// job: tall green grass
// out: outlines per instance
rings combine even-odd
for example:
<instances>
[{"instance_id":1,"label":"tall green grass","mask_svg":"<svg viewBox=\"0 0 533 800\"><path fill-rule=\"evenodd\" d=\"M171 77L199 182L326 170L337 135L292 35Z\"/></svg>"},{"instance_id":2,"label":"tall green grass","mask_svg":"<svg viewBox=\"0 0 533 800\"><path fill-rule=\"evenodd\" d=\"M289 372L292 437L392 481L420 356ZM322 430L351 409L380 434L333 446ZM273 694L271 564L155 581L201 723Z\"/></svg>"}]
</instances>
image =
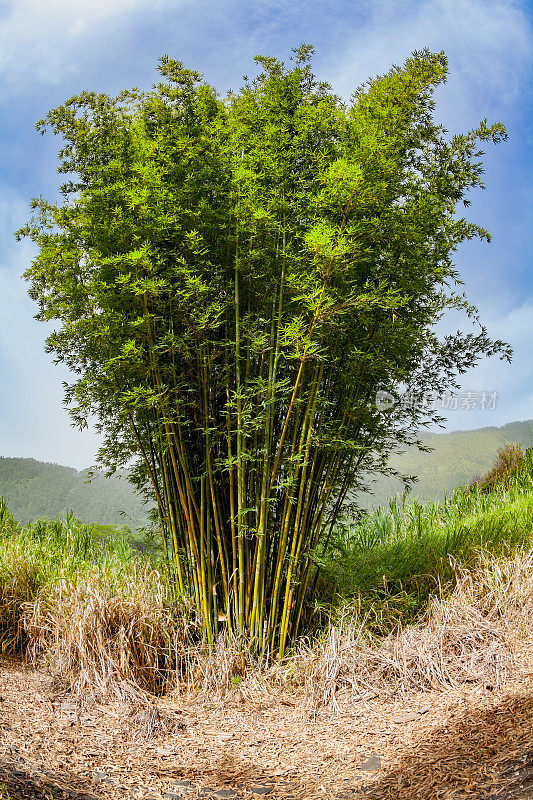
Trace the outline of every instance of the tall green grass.
<instances>
[{"instance_id":1,"label":"tall green grass","mask_svg":"<svg viewBox=\"0 0 533 800\"><path fill-rule=\"evenodd\" d=\"M19 525L10 513L4 500L0 499L0 583L5 584L22 563L26 564L28 574L32 573L38 589L55 583L62 578L75 581L96 568L108 585L114 588L124 581L133 562L139 561L139 557L123 531L106 526L84 524L71 515L62 520L39 519L26 526Z\"/></svg>"},{"instance_id":2,"label":"tall green grass","mask_svg":"<svg viewBox=\"0 0 533 800\"><path fill-rule=\"evenodd\" d=\"M47 519L38 520L27 526L20 526L10 512L5 501L0 498L0 651L16 651L24 648L26 639L21 620L24 607L40 598L47 596L62 580L75 586L89 577L94 580L110 594L123 594L131 578L132 570L139 567L143 561L129 543L123 531L106 527L84 524L69 514L65 520L54 521Z\"/></svg>"},{"instance_id":3,"label":"tall green grass","mask_svg":"<svg viewBox=\"0 0 533 800\"><path fill-rule=\"evenodd\" d=\"M400 622L404 623L416 620L425 610L429 597L450 590L453 586L456 562L468 568L477 564L481 552L505 556L517 550L531 547L533 540L533 451L529 450L516 463L513 472L489 489L483 482L459 489L445 502L425 504L396 499L391 502L388 510L380 509L338 526L327 554L319 587L319 596L324 604L339 606L352 605L358 615L366 617L369 626L382 634Z\"/></svg>"}]
</instances>

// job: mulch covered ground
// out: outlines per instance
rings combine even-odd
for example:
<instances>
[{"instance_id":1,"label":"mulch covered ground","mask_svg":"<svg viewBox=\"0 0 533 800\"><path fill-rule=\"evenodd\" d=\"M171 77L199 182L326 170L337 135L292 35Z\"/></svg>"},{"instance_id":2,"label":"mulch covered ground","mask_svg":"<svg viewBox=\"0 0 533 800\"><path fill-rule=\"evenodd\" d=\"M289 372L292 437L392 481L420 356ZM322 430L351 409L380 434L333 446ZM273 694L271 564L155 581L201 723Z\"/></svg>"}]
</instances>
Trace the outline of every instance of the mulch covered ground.
<instances>
[{"instance_id":1,"label":"mulch covered ground","mask_svg":"<svg viewBox=\"0 0 533 800\"><path fill-rule=\"evenodd\" d=\"M444 692L427 692L389 699L372 696L355 700L348 695L340 699L341 713L333 716L323 711L311 718L299 696L266 698L254 704L240 703L237 692L231 705L204 707L185 697L166 698L142 709L130 709L117 703L80 708L69 698L55 695L46 676L5 657L0 661L0 798L43 800L106 798L176 800L183 798L291 798L295 800L370 798L374 800L444 800L533 798L533 674L523 666L501 691L475 684Z\"/></svg>"}]
</instances>

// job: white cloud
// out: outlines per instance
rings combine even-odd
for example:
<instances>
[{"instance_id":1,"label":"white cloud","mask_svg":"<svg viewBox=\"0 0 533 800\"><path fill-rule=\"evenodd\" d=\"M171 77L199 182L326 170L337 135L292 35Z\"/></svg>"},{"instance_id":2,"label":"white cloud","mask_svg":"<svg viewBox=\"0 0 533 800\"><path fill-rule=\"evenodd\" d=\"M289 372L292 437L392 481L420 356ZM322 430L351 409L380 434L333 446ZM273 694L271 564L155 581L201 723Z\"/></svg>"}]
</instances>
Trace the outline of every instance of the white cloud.
<instances>
[{"instance_id":1,"label":"white cloud","mask_svg":"<svg viewBox=\"0 0 533 800\"><path fill-rule=\"evenodd\" d=\"M433 51L445 50L449 58L450 72L448 86L440 93L439 112L448 124L464 126L473 124L485 115L491 116L512 108L525 79L532 59L533 37L530 23L522 4L506 0L421 0L402 2L395 0L373 0L361 6L367 10L365 20L345 48L339 48L337 66L330 79L336 90L348 97L356 87L370 76L386 72L392 63L401 64L412 51L428 47Z\"/></svg>"},{"instance_id":2,"label":"white cloud","mask_svg":"<svg viewBox=\"0 0 533 800\"><path fill-rule=\"evenodd\" d=\"M533 418L533 352L531 345L533 338L533 301L529 300L522 304L508 309L498 309L495 302L492 313L484 313L483 320L491 337L495 339L501 339L511 344L514 350L513 360L510 364L495 357L481 361L476 367L468 371L461 379L462 391L476 393L479 399L482 392L497 393L497 401L494 410L462 409L448 413L447 430L476 428L494 425L502 425L508 422Z\"/></svg>"},{"instance_id":3,"label":"white cloud","mask_svg":"<svg viewBox=\"0 0 533 800\"><path fill-rule=\"evenodd\" d=\"M5 80L13 85L22 77L31 76L45 82L54 83L64 78L65 71L75 71L80 46L83 50L84 40L95 32L115 25L127 15L131 15L139 11L157 11L165 5L178 7L189 0L45 0L10 0L0 13L0 74L4 73Z\"/></svg>"}]
</instances>

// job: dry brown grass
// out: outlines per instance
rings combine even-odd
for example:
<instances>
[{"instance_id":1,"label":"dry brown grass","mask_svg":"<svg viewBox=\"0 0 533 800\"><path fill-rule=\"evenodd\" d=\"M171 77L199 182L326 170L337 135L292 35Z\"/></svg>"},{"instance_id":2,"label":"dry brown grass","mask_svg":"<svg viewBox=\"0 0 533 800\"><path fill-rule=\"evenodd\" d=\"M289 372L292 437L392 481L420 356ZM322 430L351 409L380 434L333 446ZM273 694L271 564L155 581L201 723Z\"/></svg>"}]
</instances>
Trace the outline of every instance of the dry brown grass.
<instances>
[{"instance_id":1,"label":"dry brown grass","mask_svg":"<svg viewBox=\"0 0 533 800\"><path fill-rule=\"evenodd\" d=\"M211 705L225 705L260 704L276 699L297 687L291 665L295 656L286 659L280 664L270 658L268 654L257 656L249 642L240 642L235 638L228 638L221 635L210 653L199 647L189 649L187 667L180 689L201 702Z\"/></svg>"},{"instance_id":2,"label":"dry brown grass","mask_svg":"<svg viewBox=\"0 0 533 800\"><path fill-rule=\"evenodd\" d=\"M312 706L325 705L335 710L337 691L347 688L355 693L409 693L414 691L457 687L465 683L478 682L493 688L502 688L513 665L515 651L525 642L533 639L533 552L498 561L484 556L476 570L468 572L456 565L457 583L453 593L447 599L433 599L425 616L418 624L393 633L380 642L370 642L364 633L364 627L347 616L329 630L320 647L306 648L299 660L299 671L305 683L307 696Z\"/></svg>"},{"instance_id":3,"label":"dry brown grass","mask_svg":"<svg viewBox=\"0 0 533 800\"><path fill-rule=\"evenodd\" d=\"M132 571L131 577L118 594L109 592L97 573L74 583L65 579L31 603L24 605L24 627L29 643L28 651L32 661L46 665L58 683L79 696L101 699L113 695L123 698L135 696L141 691L158 694L174 686L182 665L182 659L192 623L182 606L179 614L171 614L163 582L157 572L146 565L141 569Z\"/></svg>"},{"instance_id":4,"label":"dry brown grass","mask_svg":"<svg viewBox=\"0 0 533 800\"><path fill-rule=\"evenodd\" d=\"M318 640L301 644L296 654L280 663L266 657L259 659L233 641L221 639L209 654L198 643L192 612L184 606L171 609L164 584L157 572L147 566L132 571L129 581L118 590L109 591L97 572L75 582L62 579L55 587L34 596L29 574L18 572L0 595L0 618L7 629L23 631L31 659L45 665L60 686L81 698L139 698L143 693L160 694L173 690L187 693L209 703L256 702L290 691L303 695L309 708L314 711L321 707L336 711L338 691L360 695L404 693L447 688L473 682L502 688L513 665L515 650L533 638L533 552L498 561L485 556L473 573L456 566L457 584L449 598L432 600L425 616L417 625L401 629L381 640L370 639L360 621L347 613ZM11 623L22 608L22 622Z\"/></svg>"}]
</instances>

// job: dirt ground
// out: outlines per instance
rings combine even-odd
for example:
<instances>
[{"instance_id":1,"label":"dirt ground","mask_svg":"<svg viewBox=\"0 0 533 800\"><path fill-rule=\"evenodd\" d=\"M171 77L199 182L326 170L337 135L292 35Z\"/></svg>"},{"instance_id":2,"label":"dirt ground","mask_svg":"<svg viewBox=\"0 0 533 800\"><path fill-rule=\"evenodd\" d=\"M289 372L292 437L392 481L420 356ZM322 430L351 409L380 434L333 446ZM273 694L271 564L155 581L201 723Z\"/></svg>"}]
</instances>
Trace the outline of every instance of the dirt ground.
<instances>
[{"instance_id":1,"label":"dirt ground","mask_svg":"<svg viewBox=\"0 0 533 800\"><path fill-rule=\"evenodd\" d=\"M312 716L299 696L273 696L254 704L234 698L231 704L203 706L181 695L163 699L141 710L111 703L80 708L71 698L55 695L47 676L5 656L0 661L0 798L43 800L105 798L176 800L180 798L292 798L296 800L370 798L377 800L461 800L468 798L533 798L533 673L522 668L501 691L475 684L448 691L418 693L389 699L372 696L354 698L348 694L339 698L340 712L334 715L324 710Z\"/></svg>"}]
</instances>

